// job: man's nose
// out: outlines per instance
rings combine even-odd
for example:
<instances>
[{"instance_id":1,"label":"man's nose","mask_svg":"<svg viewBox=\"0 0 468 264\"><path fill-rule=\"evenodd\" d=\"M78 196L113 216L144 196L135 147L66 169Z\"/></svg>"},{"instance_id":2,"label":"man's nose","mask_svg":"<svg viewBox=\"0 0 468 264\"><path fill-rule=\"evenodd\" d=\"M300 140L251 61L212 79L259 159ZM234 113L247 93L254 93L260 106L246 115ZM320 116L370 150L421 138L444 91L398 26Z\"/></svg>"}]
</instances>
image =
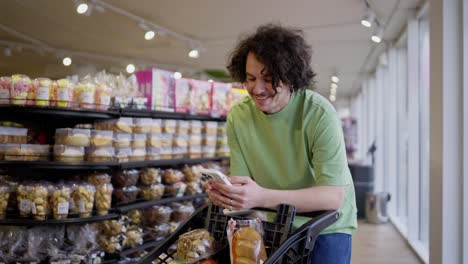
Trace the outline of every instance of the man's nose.
<instances>
[{"instance_id":1,"label":"man's nose","mask_svg":"<svg viewBox=\"0 0 468 264\"><path fill-rule=\"evenodd\" d=\"M258 94L263 92L265 89L265 82L261 80L256 80L254 88L254 91L253 92Z\"/></svg>"}]
</instances>

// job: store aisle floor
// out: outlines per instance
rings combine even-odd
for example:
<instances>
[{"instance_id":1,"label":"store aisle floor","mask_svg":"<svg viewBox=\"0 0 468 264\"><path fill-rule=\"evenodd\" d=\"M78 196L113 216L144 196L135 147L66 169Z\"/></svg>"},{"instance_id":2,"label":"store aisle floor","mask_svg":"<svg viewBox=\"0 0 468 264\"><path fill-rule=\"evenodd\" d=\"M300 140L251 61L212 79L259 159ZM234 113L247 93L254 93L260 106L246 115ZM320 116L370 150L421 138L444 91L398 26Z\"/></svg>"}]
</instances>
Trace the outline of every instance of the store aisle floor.
<instances>
[{"instance_id":1,"label":"store aisle floor","mask_svg":"<svg viewBox=\"0 0 468 264\"><path fill-rule=\"evenodd\" d=\"M353 237L352 254L352 264L418 264L422 263L411 250L405 241L391 223L380 225L373 225L360 220L358 230Z\"/></svg>"}]
</instances>

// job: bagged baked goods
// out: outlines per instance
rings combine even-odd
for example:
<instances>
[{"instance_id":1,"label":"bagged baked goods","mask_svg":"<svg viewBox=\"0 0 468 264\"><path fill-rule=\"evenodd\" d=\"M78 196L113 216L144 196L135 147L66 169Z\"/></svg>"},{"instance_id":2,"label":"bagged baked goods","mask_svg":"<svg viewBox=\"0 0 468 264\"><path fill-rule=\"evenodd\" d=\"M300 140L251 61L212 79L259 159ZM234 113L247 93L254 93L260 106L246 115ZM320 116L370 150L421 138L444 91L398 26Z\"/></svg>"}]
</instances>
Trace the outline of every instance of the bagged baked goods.
<instances>
[{"instance_id":1,"label":"bagged baked goods","mask_svg":"<svg viewBox=\"0 0 468 264\"><path fill-rule=\"evenodd\" d=\"M126 187L113 190L113 202L117 204L123 204L130 203L136 200L140 191L140 188L133 186L129 187Z\"/></svg>"},{"instance_id":2,"label":"bagged baked goods","mask_svg":"<svg viewBox=\"0 0 468 264\"><path fill-rule=\"evenodd\" d=\"M158 225L167 224L169 223L171 218L171 214L173 211L170 207L166 206L151 206L153 207L146 208L143 212L143 217L145 225L150 227Z\"/></svg>"},{"instance_id":3,"label":"bagged baked goods","mask_svg":"<svg viewBox=\"0 0 468 264\"><path fill-rule=\"evenodd\" d=\"M161 183L161 177L159 173L159 169L155 168L146 168L140 171L140 184L146 186L150 186L154 184Z\"/></svg>"},{"instance_id":4,"label":"bagged baked goods","mask_svg":"<svg viewBox=\"0 0 468 264\"><path fill-rule=\"evenodd\" d=\"M142 211L138 209L136 209L129 211L126 215L130 220L130 224L135 225L139 225L141 224L143 220L143 216Z\"/></svg>"},{"instance_id":5,"label":"bagged baked goods","mask_svg":"<svg viewBox=\"0 0 468 264\"><path fill-rule=\"evenodd\" d=\"M88 183L79 183L73 186L72 198L70 200L70 213L78 213L82 217L90 217L92 213L95 199L96 190L95 186Z\"/></svg>"},{"instance_id":6,"label":"bagged baked goods","mask_svg":"<svg viewBox=\"0 0 468 264\"><path fill-rule=\"evenodd\" d=\"M99 185L109 183L111 182L111 178L108 174L104 173L94 173L87 176L89 182L94 185Z\"/></svg>"},{"instance_id":7,"label":"bagged baked goods","mask_svg":"<svg viewBox=\"0 0 468 264\"><path fill-rule=\"evenodd\" d=\"M0 219L5 219L6 212L7 212L9 198L10 196L10 188L8 185L4 184L0 184Z\"/></svg>"},{"instance_id":8,"label":"bagged baked goods","mask_svg":"<svg viewBox=\"0 0 468 264\"><path fill-rule=\"evenodd\" d=\"M61 145L54 145L54 158L56 161L65 162L81 162L84 160L85 152L84 147L71 146Z\"/></svg>"},{"instance_id":9,"label":"bagged baked goods","mask_svg":"<svg viewBox=\"0 0 468 264\"><path fill-rule=\"evenodd\" d=\"M71 198L71 189L69 186L65 185L57 185L53 190L50 197L50 205L52 206L53 218L58 220L61 219L65 219L68 217L69 209L69 202Z\"/></svg>"},{"instance_id":10,"label":"bagged baked goods","mask_svg":"<svg viewBox=\"0 0 468 264\"><path fill-rule=\"evenodd\" d=\"M97 185L96 186L96 191L95 204L98 216L99 215L107 215L111 206L113 188L112 184L108 183L105 184Z\"/></svg>"},{"instance_id":11,"label":"bagged baked goods","mask_svg":"<svg viewBox=\"0 0 468 264\"><path fill-rule=\"evenodd\" d=\"M55 105L59 107L69 107L76 106L76 103L73 102L73 96L75 87L74 83L66 79L60 79L56 81L56 90L54 91L56 94L57 101Z\"/></svg>"},{"instance_id":12,"label":"bagged baked goods","mask_svg":"<svg viewBox=\"0 0 468 264\"><path fill-rule=\"evenodd\" d=\"M106 220L104 221L98 225L98 227L101 233L102 234L106 236L117 236L117 235L125 233L127 230L126 226L124 222L120 220Z\"/></svg>"},{"instance_id":13,"label":"bagged baked goods","mask_svg":"<svg viewBox=\"0 0 468 264\"><path fill-rule=\"evenodd\" d=\"M90 142L91 132L91 130L87 129L65 128L58 128L60 129L56 129L55 136L55 143L56 145L79 146L89 146Z\"/></svg>"},{"instance_id":14,"label":"bagged baked goods","mask_svg":"<svg viewBox=\"0 0 468 264\"><path fill-rule=\"evenodd\" d=\"M267 258L266 252L263 239L263 226L261 221L256 219L246 220L235 220L231 219L228 223L227 230L227 235L230 247L231 264L259 264L264 262Z\"/></svg>"},{"instance_id":15,"label":"bagged baked goods","mask_svg":"<svg viewBox=\"0 0 468 264\"><path fill-rule=\"evenodd\" d=\"M165 184L173 184L177 182L179 182L184 179L184 175L181 171L172 169L168 169L162 172L162 182Z\"/></svg>"},{"instance_id":16,"label":"bagged baked goods","mask_svg":"<svg viewBox=\"0 0 468 264\"><path fill-rule=\"evenodd\" d=\"M146 161L147 160L157 160L161 159L161 155L160 154L161 152L161 148L157 147L147 147Z\"/></svg>"},{"instance_id":17,"label":"bagged baked goods","mask_svg":"<svg viewBox=\"0 0 468 264\"><path fill-rule=\"evenodd\" d=\"M125 235L122 243L124 248L128 248L137 246L143 244L143 234L142 229L134 227L130 228L125 232Z\"/></svg>"},{"instance_id":18,"label":"bagged baked goods","mask_svg":"<svg viewBox=\"0 0 468 264\"><path fill-rule=\"evenodd\" d=\"M194 195L203 193L202 183L199 179L199 181L195 181L187 182L187 187L185 191L185 195Z\"/></svg>"},{"instance_id":19,"label":"bagged baked goods","mask_svg":"<svg viewBox=\"0 0 468 264\"><path fill-rule=\"evenodd\" d=\"M31 185L29 191L30 191L29 196L30 194L31 208L31 212L35 220L45 220L48 211L49 203L49 191L46 185L38 183Z\"/></svg>"},{"instance_id":20,"label":"bagged baked goods","mask_svg":"<svg viewBox=\"0 0 468 264\"><path fill-rule=\"evenodd\" d=\"M200 169L204 169L203 168L201 165L197 165L191 166L185 165L183 169L184 170L182 170L186 180L190 182L193 181L197 181L201 179Z\"/></svg>"},{"instance_id":21,"label":"bagged baked goods","mask_svg":"<svg viewBox=\"0 0 468 264\"><path fill-rule=\"evenodd\" d=\"M215 240L206 229L196 229L183 234L180 236L177 245L177 259L184 261L196 261L200 260L209 256L215 252Z\"/></svg>"},{"instance_id":22,"label":"bagged baked goods","mask_svg":"<svg viewBox=\"0 0 468 264\"><path fill-rule=\"evenodd\" d=\"M145 200L160 200L165 192L165 186L161 184L153 184L155 185L141 187L140 192L140 197Z\"/></svg>"},{"instance_id":23,"label":"bagged baked goods","mask_svg":"<svg viewBox=\"0 0 468 264\"><path fill-rule=\"evenodd\" d=\"M90 145L96 147L111 147L113 144L113 139L114 141L113 135L113 131L101 130L92 130L91 132Z\"/></svg>"},{"instance_id":24,"label":"bagged baked goods","mask_svg":"<svg viewBox=\"0 0 468 264\"><path fill-rule=\"evenodd\" d=\"M90 147L86 148L86 160L89 162L112 162L115 155L115 149L112 147Z\"/></svg>"},{"instance_id":25,"label":"bagged baked goods","mask_svg":"<svg viewBox=\"0 0 468 264\"><path fill-rule=\"evenodd\" d=\"M183 222L190 218L191 216L195 211L195 210L194 206L190 203L184 204L175 203L171 206L173 207L173 211L171 215L171 221L176 222Z\"/></svg>"},{"instance_id":26,"label":"bagged baked goods","mask_svg":"<svg viewBox=\"0 0 468 264\"><path fill-rule=\"evenodd\" d=\"M190 121L180 120L178 120L178 125L176 129L176 133L180 135L189 133L190 125Z\"/></svg>"},{"instance_id":27,"label":"bagged baked goods","mask_svg":"<svg viewBox=\"0 0 468 264\"><path fill-rule=\"evenodd\" d=\"M28 76L24 75L16 74L18 75L12 75L11 78L11 89L10 91L11 103L15 105L24 105L26 104L26 100L31 90L32 92L32 84L31 80Z\"/></svg>"},{"instance_id":28,"label":"bagged baked goods","mask_svg":"<svg viewBox=\"0 0 468 264\"><path fill-rule=\"evenodd\" d=\"M180 197L184 195L187 185L186 183L182 182L176 182L176 183L168 185L165 186L165 195L168 197Z\"/></svg>"},{"instance_id":29,"label":"bagged baked goods","mask_svg":"<svg viewBox=\"0 0 468 264\"><path fill-rule=\"evenodd\" d=\"M132 118L122 117L122 118L110 120L102 121L95 123L95 128L99 130L111 130L115 132L116 133L132 133L133 124L133 120Z\"/></svg>"},{"instance_id":30,"label":"bagged baked goods","mask_svg":"<svg viewBox=\"0 0 468 264\"><path fill-rule=\"evenodd\" d=\"M112 182L115 188L120 188L128 187L136 185L140 177L140 173L138 170L132 169L131 170L127 170L119 171L113 174L112 178Z\"/></svg>"},{"instance_id":31,"label":"bagged baked goods","mask_svg":"<svg viewBox=\"0 0 468 264\"><path fill-rule=\"evenodd\" d=\"M145 234L150 237L156 240L160 240L166 238L170 233L170 225L166 223L163 224L145 228Z\"/></svg>"}]
</instances>

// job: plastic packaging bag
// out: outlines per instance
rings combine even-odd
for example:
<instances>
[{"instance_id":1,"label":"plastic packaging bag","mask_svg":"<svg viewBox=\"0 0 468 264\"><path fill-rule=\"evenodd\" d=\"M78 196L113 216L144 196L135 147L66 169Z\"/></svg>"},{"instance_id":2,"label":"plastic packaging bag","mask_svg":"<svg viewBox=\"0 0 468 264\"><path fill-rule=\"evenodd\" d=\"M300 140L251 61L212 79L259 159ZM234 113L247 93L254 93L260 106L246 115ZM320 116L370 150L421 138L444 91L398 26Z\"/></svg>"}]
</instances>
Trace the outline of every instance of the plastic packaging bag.
<instances>
[{"instance_id":1,"label":"plastic packaging bag","mask_svg":"<svg viewBox=\"0 0 468 264\"><path fill-rule=\"evenodd\" d=\"M189 232L182 234L179 238L177 246L177 256L178 260L187 261L191 263L208 257L215 252L215 240L206 229L196 229Z\"/></svg>"},{"instance_id":2,"label":"plastic packaging bag","mask_svg":"<svg viewBox=\"0 0 468 264\"><path fill-rule=\"evenodd\" d=\"M257 219L243 220L235 220L231 219L228 223L227 230L227 234L230 247L231 264L250 263L262 264L267 258L263 238L263 226L261 221Z\"/></svg>"}]
</instances>

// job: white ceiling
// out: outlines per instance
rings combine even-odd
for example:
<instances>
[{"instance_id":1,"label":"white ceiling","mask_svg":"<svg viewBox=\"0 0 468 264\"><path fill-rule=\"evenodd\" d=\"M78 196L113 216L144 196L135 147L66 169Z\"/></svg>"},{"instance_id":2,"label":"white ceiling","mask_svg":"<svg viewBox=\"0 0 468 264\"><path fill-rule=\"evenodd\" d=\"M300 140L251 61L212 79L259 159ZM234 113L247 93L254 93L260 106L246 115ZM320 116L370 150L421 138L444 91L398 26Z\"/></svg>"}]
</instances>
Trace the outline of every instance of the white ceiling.
<instances>
[{"instance_id":1,"label":"white ceiling","mask_svg":"<svg viewBox=\"0 0 468 264\"><path fill-rule=\"evenodd\" d=\"M144 32L129 18L106 9L104 12L94 11L90 16L78 15L75 10L75 3L71 0L0 0L0 46L7 41L31 43L24 35L56 48L92 53L127 59L116 61L95 58L73 57L75 63L68 69L61 64L60 54L42 53L24 48L20 51L13 48L13 55L8 57L0 52L0 74L24 73L35 77L43 75L55 78L74 73L80 69L79 65L96 64L97 71L103 68L113 71L123 70L126 64L133 61L144 61L146 65L141 64L136 66L146 67L152 64L173 70L181 70L188 73L208 69L225 70L226 60L241 34L253 32L258 25L273 22L302 29L313 50L312 65L317 74L317 90L328 97L331 76L334 71L338 72L340 79L337 98L344 98L354 95L359 87L360 79L374 69L379 54L385 49L385 43L375 44L370 41L372 31L361 26L360 19L364 16L366 9L364 0L240 0L236 1L212 0L185 1L181 0L103 0L149 21L183 35L200 41L204 49L199 59L188 58L187 54L190 49L188 43L169 35L157 37L149 42L143 39ZM385 24L384 40L387 44L394 42L404 29L408 15L422 4L423 0L369 0L370 5L376 13L379 20ZM18 32L24 34L23 38L18 36Z\"/></svg>"}]
</instances>

